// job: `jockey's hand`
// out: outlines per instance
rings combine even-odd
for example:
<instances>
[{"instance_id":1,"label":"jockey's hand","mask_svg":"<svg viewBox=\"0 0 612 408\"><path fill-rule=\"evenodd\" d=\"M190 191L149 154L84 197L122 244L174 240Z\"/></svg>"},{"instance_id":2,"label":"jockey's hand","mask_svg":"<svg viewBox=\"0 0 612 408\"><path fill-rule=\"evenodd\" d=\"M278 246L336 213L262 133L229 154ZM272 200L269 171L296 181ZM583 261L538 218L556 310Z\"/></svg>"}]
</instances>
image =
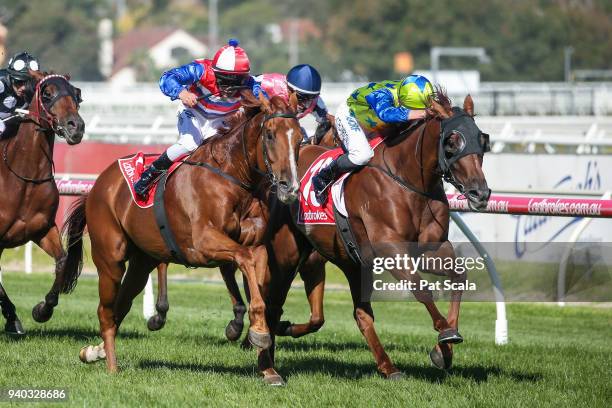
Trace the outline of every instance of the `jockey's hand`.
<instances>
[{"instance_id":1,"label":"jockey's hand","mask_svg":"<svg viewBox=\"0 0 612 408\"><path fill-rule=\"evenodd\" d=\"M197 96L193 93L185 89L183 89L179 94L179 98L183 104L189 107L193 107L197 105L198 101Z\"/></svg>"},{"instance_id":2,"label":"jockey's hand","mask_svg":"<svg viewBox=\"0 0 612 408\"><path fill-rule=\"evenodd\" d=\"M408 115L408 120L424 119L427 115L427 111L424 109L411 109Z\"/></svg>"}]
</instances>

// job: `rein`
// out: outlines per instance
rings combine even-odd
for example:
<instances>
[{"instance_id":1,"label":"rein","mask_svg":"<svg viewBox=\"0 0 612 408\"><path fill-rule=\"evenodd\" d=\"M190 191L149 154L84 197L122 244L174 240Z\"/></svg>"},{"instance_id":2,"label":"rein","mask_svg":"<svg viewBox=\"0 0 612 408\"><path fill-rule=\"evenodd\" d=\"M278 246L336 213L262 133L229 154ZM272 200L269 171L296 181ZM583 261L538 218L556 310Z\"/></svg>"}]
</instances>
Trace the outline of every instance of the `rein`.
<instances>
[{"instance_id":1,"label":"rein","mask_svg":"<svg viewBox=\"0 0 612 408\"><path fill-rule=\"evenodd\" d=\"M382 158L385 168L380 166L368 163L366 166L380 171L389 177L403 188L409 191L413 192L430 199L438 201L444 201L445 197L443 194L426 192L419 189L410 183L406 181L394 173L386 160L385 155L387 145L383 146ZM415 150L415 158L417 153L419 144L420 144L424 136L427 124L426 121L420 133ZM421 172L422 183L424 184L424 178L422 162L422 156L419 165ZM410 128L395 134L398 136L405 134ZM395 135L390 138L391 139L395 138ZM421 157L423 152L421 147Z\"/></svg>"},{"instance_id":2,"label":"rein","mask_svg":"<svg viewBox=\"0 0 612 408\"><path fill-rule=\"evenodd\" d=\"M247 124L253 120L257 114L243 122L240 126L242 128L241 133L241 137L243 152L248 167L264 178L270 178L272 185L275 185L277 182L276 178L273 174L266 143L262 139L262 151L267 172L261 171L257 166L251 167L246 141L246 130ZM187 160L183 160L182 162L189 165L205 168L235 184L247 191L252 192L256 190L255 186L248 184L216 167L204 162L196 162ZM263 127L268 120L280 117L297 119L295 114L284 112L280 112L269 115L265 115L260 127L260 131L256 139L263 136Z\"/></svg>"}]
</instances>

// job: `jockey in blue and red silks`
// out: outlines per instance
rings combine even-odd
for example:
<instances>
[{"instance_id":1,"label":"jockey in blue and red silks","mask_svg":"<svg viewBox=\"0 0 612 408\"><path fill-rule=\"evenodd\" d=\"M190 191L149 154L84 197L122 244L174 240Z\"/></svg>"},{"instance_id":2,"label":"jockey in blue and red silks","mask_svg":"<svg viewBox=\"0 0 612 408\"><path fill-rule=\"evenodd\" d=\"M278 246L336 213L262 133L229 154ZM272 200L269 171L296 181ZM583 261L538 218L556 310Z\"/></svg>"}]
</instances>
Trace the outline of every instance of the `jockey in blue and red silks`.
<instances>
[{"instance_id":1,"label":"jockey in blue and red silks","mask_svg":"<svg viewBox=\"0 0 612 408\"><path fill-rule=\"evenodd\" d=\"M310 65L306 64L300 64L290 69L286 76L279 73L266 73L255 77L252 86L253 95L258 96L262 92L268 99L278 95L288 102L291 94L295 93L298 101L298 107L297 118L300 119L309 114L313 115L318 125L317 129L314 136L316 144L322 136L331 128L331 123L328 117L327 107L320 96L321 84L321 79L320 75L316 69ZM307 140L308 138L304 130L304 136Z\"/></svg>"},{"instance_id":2,"label":"jockey in blue and red silks","mask_svg":"<svg viewBox=\"0 0 612 408\"><path fill-rule=\"evenodd\" d=\"M180 99L182 103L178 113L178 122L179 140L171 146L143 172L140 178L134 185L135 192L143 198L147 195L151 183L172 165L175 160L192 152L207 139L216 134L217 130L225 127L226 116L238 110L241 105L241 97L237 88L245 85L251 81L249 59L245 51L239 46L237 40L231 39L227 45L218 50L213 59L198 59L188 64L165 71L159 81L161 91L173 100Z\"/></svg>"}]
</instances>

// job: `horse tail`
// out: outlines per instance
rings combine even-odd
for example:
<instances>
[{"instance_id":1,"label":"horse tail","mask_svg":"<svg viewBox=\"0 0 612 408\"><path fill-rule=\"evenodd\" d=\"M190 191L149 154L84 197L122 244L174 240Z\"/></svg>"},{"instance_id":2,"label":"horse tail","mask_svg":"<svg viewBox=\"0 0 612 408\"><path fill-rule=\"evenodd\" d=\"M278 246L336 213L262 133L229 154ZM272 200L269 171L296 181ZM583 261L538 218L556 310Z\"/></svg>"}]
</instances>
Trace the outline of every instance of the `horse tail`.
<instances>
[{"instance_id":1,"label":"horse tail","mask_svg":"<svg viewBox=\"0 0 612 408\"><path fill-rule=\"evenodd\" d=\"M62 236L67 236L67 254L64 265L64 277L61 292L66 294L72 292L76 286L78 278L81 272L83 265L83 235L86 224L86 217L85 210L87 195L85 195L76 200L70 208L68 216L62 228Z\"/></svg>"}]
</instances>

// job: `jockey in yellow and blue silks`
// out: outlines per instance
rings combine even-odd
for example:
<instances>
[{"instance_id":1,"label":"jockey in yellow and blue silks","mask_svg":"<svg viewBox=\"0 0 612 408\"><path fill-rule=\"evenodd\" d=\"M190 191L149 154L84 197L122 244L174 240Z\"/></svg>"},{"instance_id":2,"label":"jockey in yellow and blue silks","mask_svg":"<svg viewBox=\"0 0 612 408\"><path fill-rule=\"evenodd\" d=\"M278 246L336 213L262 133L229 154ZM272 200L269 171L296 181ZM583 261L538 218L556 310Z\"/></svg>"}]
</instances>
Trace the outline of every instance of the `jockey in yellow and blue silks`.
<instances>
[{"instance_id":1,"label":"jockey in yellow and blue silks","mask_svg":"<svg viewBox=\"0 0 612 408\"><path fill-rule=\"evenodd\" d=\"M314 176L312 181L317 201L323 205L327 198L327 187L333 183L339 175L355 170L368 163L374 153L367 140L369 136L377 133L391 124L404 123L425 117L428 99L434 94L433 86L427 78L419 75L410 75L402 80L394 81L390 80L371 83L355 90L346 101L339 106L335 118L336 129L346 152L327 166L323 168Z\"/></svg>"}]
</instances>

